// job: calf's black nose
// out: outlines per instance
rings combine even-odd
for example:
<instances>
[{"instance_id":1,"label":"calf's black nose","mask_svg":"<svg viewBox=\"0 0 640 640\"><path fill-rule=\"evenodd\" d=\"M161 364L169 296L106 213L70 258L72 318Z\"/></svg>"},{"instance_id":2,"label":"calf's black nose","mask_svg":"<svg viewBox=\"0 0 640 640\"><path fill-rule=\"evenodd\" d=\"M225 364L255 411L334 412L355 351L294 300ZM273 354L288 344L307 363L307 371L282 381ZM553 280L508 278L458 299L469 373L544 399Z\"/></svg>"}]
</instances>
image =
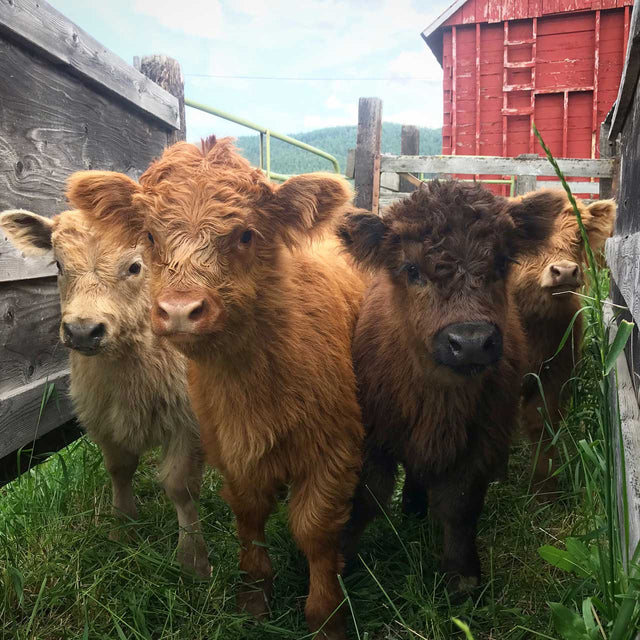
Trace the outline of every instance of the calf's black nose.
<instances>
[{"instance_id":1,"label":"calf's black nose","mask_svg":"<svg viewBox=\"0 0 640 640\"><path fill-rule=\"evenodd\" d=\"M460 374L471 375L478 373L489 365L498 361L502 356L503 348L502 333L496 325L488 323L480 323L468 322L466 323L457 323L446 326L436 334L433 343L434 357L438 363L451 368Z\"/></svg>"},{"instance_id":2,"label":"calf's black nose","mask_svg":"<svg viewBox=\"0 0 640 640\"><path fill-rule=\"evenodd\" d=\"M79 321L74 323L63 323L63 327L64 341L67 346L82 352L94 352L98 349L106 331L105 323L98 323L83 321Z\"/></svg>"}]
</instances>

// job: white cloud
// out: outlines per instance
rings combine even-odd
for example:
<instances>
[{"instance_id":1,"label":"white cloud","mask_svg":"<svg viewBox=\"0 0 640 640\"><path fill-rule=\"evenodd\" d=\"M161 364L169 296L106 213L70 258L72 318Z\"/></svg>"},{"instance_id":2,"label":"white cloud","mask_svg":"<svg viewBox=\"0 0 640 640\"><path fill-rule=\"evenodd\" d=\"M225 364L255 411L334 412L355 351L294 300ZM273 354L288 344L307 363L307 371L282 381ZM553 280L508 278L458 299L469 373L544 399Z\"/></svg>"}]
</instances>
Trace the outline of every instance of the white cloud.
<instances>
[{"instance_id":1,"label":"white cloud","mask_svg":"<svg viewBox=\"0 0 640 640\"><path fill-rule=\"evenodd\" d=\"M353 117L348 115L343 116L331 115L327 116L323 115L305 115L303 119L303 126L305 130L310 130L320 128L349 125L357 125L357 116Z\"/></svg>"},{"instance_id":2,"label":"white cloud","mask_svg":"<svg viewBox=\"0 0 640 640\"><path fill-rule=\"evenodd\" d=\"M335 94L331 94L325 102L325 106L330 109L340 109L344 108L344 104L342 102Z\"/></svg>"},{"instance_id":3,"label":"white cloud","mask_svg":"<svg viewBox=\"0 0 640 640\"><path fill-rule=\"evenodd\" d=\"M442 126L442 108L429 108L426 104L423 109L403 109L390 112L384 115L384 120L397 123L433 128ZM438 107L440 100L440 96L438 96Z\"/></svg>"},{"instance_id":4,"label":"white cloud","mask_svg":"<svg viewBox=\"0 0 640 640\"><path fill-rule=\"evenodd\" d=\"M389 61L387 65L387 70L390 76L407 77L424 77L431 81L437 82L442 80L443 74L442 69L437 61L425 45L421 50L409 51L411 50L404 51Z\"/></svg>"},{"instance_id":5,"label":"white cloud","mask_svg":"<svg viewBox=\"0 0 640 640\"><path fill-rule=\"evenodd\" d=\"M134 0L134 12L154 18L164 27L187 34L207 38L216 38L224 31L224 18L221 4L219 0L190 0L179 2L172 0Z\"/></svg>"}]
</instances>

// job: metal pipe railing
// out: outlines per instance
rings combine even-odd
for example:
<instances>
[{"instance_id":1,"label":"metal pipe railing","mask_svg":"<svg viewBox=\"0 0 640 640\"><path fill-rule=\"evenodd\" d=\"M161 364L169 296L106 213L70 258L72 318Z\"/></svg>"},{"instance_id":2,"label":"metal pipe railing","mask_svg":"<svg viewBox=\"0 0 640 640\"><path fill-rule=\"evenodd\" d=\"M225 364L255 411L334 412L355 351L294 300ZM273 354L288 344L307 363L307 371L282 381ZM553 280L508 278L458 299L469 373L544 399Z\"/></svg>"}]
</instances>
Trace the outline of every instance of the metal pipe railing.
<instances>
[{"instance_id":1,"label":"metal pipe railing","mask_svg":"<svg viewBox=\"0 0 640 640\"><path fill-rule=\"evenodd\" d=\"M326 159L332 163L335 173L341 174L340 166L337 159L332 155L317 148L302 142L284 134L279 133L245 119L238 117L218 109L187 99L185 99L185 105L224 119L254 130L260 132L260 168L265 171L268 179L284 180L290 176L283 174L279 174L271 171L270 145L271 137L275 138Z\"/></svg>"}]
</instances>

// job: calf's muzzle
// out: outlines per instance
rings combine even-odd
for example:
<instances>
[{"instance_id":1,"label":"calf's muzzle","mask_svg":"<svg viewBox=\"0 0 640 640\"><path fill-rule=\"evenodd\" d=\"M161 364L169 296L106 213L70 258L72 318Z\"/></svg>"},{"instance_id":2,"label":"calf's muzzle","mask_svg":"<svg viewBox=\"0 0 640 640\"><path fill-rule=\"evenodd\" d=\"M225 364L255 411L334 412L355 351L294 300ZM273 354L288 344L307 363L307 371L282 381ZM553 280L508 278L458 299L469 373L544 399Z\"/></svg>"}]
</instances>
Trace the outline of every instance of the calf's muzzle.
<instances>
[{"instance_id":1,"label":"calf's muzzle","mask_svg":"<svg viewBox=\"0 0 640 640\"><path fill-rule=\"evenodd\" d=\"M164 336L173 336L181 334L200 335L212 333L218 329L222 315L222 307L213 297L199 292L166 292L160 294L156 299L151 311L151 326L154 334Z\"/></svg>"},{"instance_id":2,"label":"calf's muzzle","mask_svg":"<svg viewBox=\"0 0 640 640\"><path fill-rule=\"evenodd\" d=\"M106 334L106 327L104 323L87 320L79 319L72 322L62 322L63 343L68 347L88 355L93 355L99 351L102 341Z\"/></svg>"},{"instance_id":3,"label":"calf's muzzle","mask_svg":"<svg viewBox=\"0 0 640 640\"><path fill-rule=\"evenodd\" d=\"M480 372L490 365L500 360L503 352L503 345L502 334L499 328L494 324L482 322L453 323L445 327L438 332L433 341L433 351L435 360L440 364L448 367L462 375L474 375Z\"/></svg>"},{"instance_id":4,"label":"calf's muzzle","mask_svg":"<svg viewBox=\"0 0 640 640\"><path fill-rule=\"evenodd\" d=\"M563 260L547 266L543 274L542 281L542 286L546 288L565 287L573 289L581 285L581 275L579 265L573 261Z\"/></svg>"}]
</instances>

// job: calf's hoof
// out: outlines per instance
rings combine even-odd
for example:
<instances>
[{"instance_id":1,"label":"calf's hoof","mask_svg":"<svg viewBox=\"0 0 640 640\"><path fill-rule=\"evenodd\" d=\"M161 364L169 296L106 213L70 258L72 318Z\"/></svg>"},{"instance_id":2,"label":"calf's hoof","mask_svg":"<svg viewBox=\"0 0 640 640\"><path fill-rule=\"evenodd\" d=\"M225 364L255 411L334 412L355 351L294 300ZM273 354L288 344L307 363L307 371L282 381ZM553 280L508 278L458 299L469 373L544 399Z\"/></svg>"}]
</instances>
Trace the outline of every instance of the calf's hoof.
<instances>
[{"instance_id":1,"label":"calf's hoof","mask_svg":"<svg viewBox=\"0 0 640 640\"><path fill-rule=\"evenodd\" d=\"M177 557L178 561L184 570L193 573L202 578L207 578L211 576L211 566L209 562L206 545L202 537L187 534L179 543L177 550Z\"/></svg>"},{"instance_id":2,"label":"calf's hoof","mask_svg":"<svg viewBox=\"0 0 640 640\"><path fill-rule=\"evenodd\" d=\"M270 610L269 603L271 595L271 581L262 581L264 584L263 588L257 584L252 587L252 585L243 585L243 590L237 594L237 607L240 612L245 612L258 620L262 620L268 615Z\"/></svg>"}]
</instances>

